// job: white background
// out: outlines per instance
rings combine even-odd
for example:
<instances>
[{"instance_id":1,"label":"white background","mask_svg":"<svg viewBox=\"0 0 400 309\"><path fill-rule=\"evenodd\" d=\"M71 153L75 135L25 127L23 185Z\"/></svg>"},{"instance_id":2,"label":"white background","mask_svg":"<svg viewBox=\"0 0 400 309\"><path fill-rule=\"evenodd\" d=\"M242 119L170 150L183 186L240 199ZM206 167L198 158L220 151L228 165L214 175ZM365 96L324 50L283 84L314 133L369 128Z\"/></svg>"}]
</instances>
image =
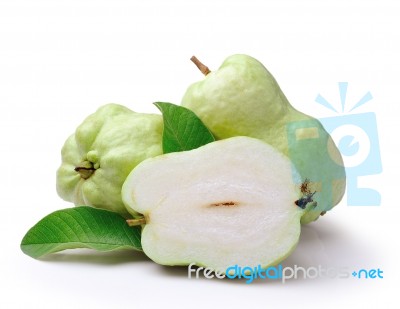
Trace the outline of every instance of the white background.
<instances>
[{"instance_id":1,"label":"white background","mask_svg":"<svg viewBox=\"0 0 400 309\"><path fill-rule=\"evenodd\" d=\"M129 307L156 308L163 306L182 308L271 308L339 308L398 308L398 275L399 219L398 147L400 50L399 45L399 1L287 1L87 1L39 1L1 0L0 5L0 201L1 209L0 232L0 308L125 308ZM103 254L84 250L56 254L39 261L24 255L18 246L26 231L42 217L55 210L71 206L57 197L55 190L55 172L60 162L60 149L65 139L85 117L101 105L110 102L118 102L138 111L157 112L151 103L158 100L179 103L187 86L203 77L188 59L195 54L213 70L230 54L245 53L258 58L275 76L289 99L295 107L315 116L333 116L331 112L315 103L316 94L321 93L333 104L339 104L337 82L349 81L349 104L353 104L369 90L375 98L356 112L375 112L377 117L383 168L383 174L362 178L361 184L379 190L383 198L381 207L348 207L345 200L334 210L317 222L305 227L298 247L284 265L316 266L320 264L345 266L351 268L381 268L384 272L384 279L291 280L285 284L262 280L247 286L243 280L188 280L186 267L163 267L153 263L141 254L129 252Z\"/></svg>"}]
</instances>

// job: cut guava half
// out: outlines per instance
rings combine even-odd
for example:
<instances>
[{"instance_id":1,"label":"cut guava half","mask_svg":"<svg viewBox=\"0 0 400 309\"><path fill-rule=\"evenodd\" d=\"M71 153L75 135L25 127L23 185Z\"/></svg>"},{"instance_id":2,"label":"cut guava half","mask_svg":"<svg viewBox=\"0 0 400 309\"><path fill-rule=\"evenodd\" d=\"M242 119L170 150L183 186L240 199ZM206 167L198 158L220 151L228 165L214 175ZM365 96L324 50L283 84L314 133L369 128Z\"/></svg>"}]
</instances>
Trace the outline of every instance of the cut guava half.
<instances>
[{"instance_id":1,"label":"cut guava half","mask_svg":"<svg viewBox=\"0 0 400 309\"><path fill-rule=\"evenodd\" d=\"M143 161L129 174L122 188L122 197L126 207L143 215L142 219L136 222L144 223L142 233L142 246L145 254L157 263L164 265L186 265L193 264L208 267L220 273L225 273L228 267L236 265L255 267L259 265L264 268L278 263L289 255L298 243L300 232L300 218L306 211L297 205L302 196L300 188L300 177L288 158L270 145L258 139L247 137L234 137L207 144L194 150L163 155Z\"/></svg>"}]
</instances>

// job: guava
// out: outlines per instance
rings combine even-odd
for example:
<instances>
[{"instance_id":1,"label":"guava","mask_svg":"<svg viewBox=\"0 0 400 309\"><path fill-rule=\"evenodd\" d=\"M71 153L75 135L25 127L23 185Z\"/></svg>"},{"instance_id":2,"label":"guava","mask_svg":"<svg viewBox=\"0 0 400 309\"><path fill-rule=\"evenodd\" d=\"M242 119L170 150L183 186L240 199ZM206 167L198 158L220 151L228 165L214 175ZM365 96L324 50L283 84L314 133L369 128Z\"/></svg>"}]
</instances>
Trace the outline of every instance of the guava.
<instances>
[{"instance_id":1,"label":"guava","mask_svg":"<svg viewBox=\"0 0 400 309\"><path fill-rule=\"evenodd\" d=\"M143 161L129 174L122 188L122 198L128 209L142 214L142 218L127 221L132 225L143 225L141 242L144 253L157 263L164 265L188 265L192 263L211 268L223 274L230 265L266 267L277 264L291 253L298 243L300 232L300 218L313 201L311 196L302 194L301 189L297 184L300 177L288 158L270 145L258 139L247 137L234 137L210 143L193 150L166 154Z\"/></svg>"},{"instance_id":2,"label":"guava","mask_svg":"<svg viewBox=\"0 0 400 309\"><path fill-rule=\"evenodd\" d=\"M62 162L57 172L57 191L60 197L67 201L72 202L76 205L83 205L106 209L116 212L126 217L130 217L122 201L121 194L121 188L126 178L133 168L145 159L162 154L162 137L163 123L161 115L137 113L121 105L115 104L108 104L101 107L93 114L87 117L71 136L67 139L62 149Z\"/></svg>"},{"instance_id":3,"label":"guava","mask_svg":"<svg viewBox=\"0 0 400 309\"><path fill-rule=\"evenodd\" d=\"M205 79L189 86L182 100L182 105L194 111L218 139L223 139L235 136L247 136L260 139L270 144L289 157L300 174L303 182L308 182L307 191L317 193L313 196L318 205L313 209L309 209L302 219L302 223L308 223L315 220L341 201L345 191L345 170L340 152L330 136L318 120L295 109L288 101L272 74L257 60L247 55L238 54L228 57L217 71L211 71L194 57L192 59L206 76Z\"/></svg>"}]
</instances>

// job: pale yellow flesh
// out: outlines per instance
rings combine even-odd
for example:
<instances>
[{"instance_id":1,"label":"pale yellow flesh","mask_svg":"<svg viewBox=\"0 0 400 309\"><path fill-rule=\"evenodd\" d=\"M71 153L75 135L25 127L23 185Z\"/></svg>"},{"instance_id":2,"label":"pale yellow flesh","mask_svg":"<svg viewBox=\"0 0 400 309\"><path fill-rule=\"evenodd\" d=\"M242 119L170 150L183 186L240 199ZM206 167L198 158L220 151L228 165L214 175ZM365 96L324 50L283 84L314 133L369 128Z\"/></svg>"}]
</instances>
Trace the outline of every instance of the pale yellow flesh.
<instances>
[{"instance_id":1,"label":"pale yellow flesh","mask_svg":"<svg viewBox=\"0 0 400 309\"><path fill-rule=\"evenodd\" d=\"M147 221L142 233L142 244L144 252L157 263L167 265L187 265L194 262L224 273L227 267L237 264L243 266L266 266L276 264L290 253L297 244L300 232L300 217L305 212L293 203L300 197L298 185L299 177L286 157L264 142L249 137L236 137L209 144L198 149L186 152L168 154L144 161L129 175L123 187L123 200L128 207L144 215Z\"/></svg>"}]
</instances>

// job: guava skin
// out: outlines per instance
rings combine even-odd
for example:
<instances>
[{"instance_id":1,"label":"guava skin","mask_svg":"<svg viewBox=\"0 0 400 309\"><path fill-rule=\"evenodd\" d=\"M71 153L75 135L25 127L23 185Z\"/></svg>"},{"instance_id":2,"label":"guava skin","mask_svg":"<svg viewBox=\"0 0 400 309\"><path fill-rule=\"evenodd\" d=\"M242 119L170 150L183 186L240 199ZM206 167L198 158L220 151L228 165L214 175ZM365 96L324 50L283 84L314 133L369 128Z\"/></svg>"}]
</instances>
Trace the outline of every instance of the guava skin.
<instances>
[{"instance_id":1,"label":"guava skin","mask_svg":"<svg viewBox=\"0 0 400 309\"><path fill-rule=\"evenodd\" d=\"M182 105L194 111L218 139L224 139L235 136L247 136L261 139L275 147L290 158L302 177L303 181L310 179L309 190L318 192L314 197L318 207L308 210L302 218L302 223L308 223L317 219L321 213L327 211L340 202L345 192L345 171L341 154L331 138L319 121L295 109L288 101L275 79L265 67L257 60L249 56L239 54L228 57L217 71L213 71L206 75L205 79L189 86L182 100ZM311 128L318 138L309 138L310 130L303 130L304 127ZM296 141L308 139L307 143L299 143ZM288 140L292 135L296 133L296 139Z\"/></svg>"},{"instance_id":2,"label":"guava skin","mask_svg":"<svg viewBox=\"0 0 400 309\"><path fill-rule=\"evenodd\" d=\"M162 136L163 124L161 115L137 113L121 105L115 104L108 104L101 107L93 114L87 117L71 136L67 139L61 151L62 163L57 172L56 181L57 192L61 198L77 205L91 206L116 212L126 217L136 216L134 212L129 213L122 202L121 195L121 188L126 178L133 168L145 159L162 154Z\"/></svg>"}]
</instances>

